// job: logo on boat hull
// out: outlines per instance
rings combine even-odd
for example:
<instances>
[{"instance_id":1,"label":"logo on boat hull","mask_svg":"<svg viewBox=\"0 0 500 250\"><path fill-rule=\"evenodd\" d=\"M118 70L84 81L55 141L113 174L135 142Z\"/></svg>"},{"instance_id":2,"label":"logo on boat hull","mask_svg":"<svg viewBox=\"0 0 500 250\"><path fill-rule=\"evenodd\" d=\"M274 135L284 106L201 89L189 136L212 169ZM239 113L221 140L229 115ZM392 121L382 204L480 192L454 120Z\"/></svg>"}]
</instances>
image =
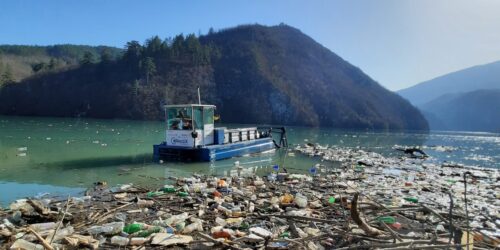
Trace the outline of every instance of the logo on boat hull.
<instances>
[{"instance_id":1,"label":"logo on boat hull","mask_svg":"<svg viewBox=\"0 0 500 250\"><path fill-rule=\"evenodd\" d=\"M188 142L188 140L186 139L182 139L172 138L171 142L173 143L171 144L187 144Z\"/></svg>"}]
</instances>

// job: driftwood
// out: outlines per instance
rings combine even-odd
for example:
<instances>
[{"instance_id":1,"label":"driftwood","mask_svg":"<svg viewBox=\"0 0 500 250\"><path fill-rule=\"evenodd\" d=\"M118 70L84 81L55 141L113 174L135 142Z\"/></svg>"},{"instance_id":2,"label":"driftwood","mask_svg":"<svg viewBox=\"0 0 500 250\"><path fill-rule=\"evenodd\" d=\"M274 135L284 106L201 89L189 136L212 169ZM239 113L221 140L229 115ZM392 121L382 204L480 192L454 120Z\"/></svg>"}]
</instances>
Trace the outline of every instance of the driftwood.
<instances>
[{"instance_id":1,"label":"driftwood","mask_svg":"<svg viewBox=\"0 0 500 250\"><path fill-rule=\"evenodd\" d=\"M359 193L355 193L351 205L351 210L350 208L351 213L351 217L356 224L368 235L371 236L376 236L381 235L384 233L383 232L367 224L364 220L360 218L360 213L358 210L358 205Z\"/></svg>"}]
</instances>

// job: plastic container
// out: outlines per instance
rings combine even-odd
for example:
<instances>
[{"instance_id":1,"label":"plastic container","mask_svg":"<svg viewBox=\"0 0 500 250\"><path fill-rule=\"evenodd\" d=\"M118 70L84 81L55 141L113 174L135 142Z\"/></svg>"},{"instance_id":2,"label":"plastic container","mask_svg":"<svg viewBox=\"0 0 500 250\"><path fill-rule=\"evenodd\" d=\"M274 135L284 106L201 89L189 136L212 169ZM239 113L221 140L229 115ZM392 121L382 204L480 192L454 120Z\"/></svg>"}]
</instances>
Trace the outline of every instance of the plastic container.
<instances>
[{"instance_id":1,"label":"plastic container","mask_svg":"<svg viewBox=\"0 0 500 250\"><path fill-rule=\"evenodd\" d=\"M297 193L295 197L294 201L297 206L301 208L306 208L308 203L307 197L299 193Z\"/></svg>"}]
</instances>

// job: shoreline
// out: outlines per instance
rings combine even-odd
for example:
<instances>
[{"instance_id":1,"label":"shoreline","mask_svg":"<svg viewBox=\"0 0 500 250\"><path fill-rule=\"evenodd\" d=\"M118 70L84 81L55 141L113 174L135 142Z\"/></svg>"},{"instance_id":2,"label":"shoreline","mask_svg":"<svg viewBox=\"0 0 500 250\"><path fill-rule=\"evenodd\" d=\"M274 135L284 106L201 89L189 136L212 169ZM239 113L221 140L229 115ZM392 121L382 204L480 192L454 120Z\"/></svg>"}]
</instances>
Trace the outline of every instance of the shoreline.
<instances>
[{"instance_id":1,"label":"shoreline","mask_svg":"<svg viewBox=\"0 0 500 250\"><path fill-rule=\"evenodd\" d=\"M295 152L315 155L341 161L341 168L333 168L318 164L311 169L309 174L286 173L279 165L270 173L259 176L252 170L236 166L224 177L197 175L187 178L173 178L176 183L153 190L131 185L110 188L104 183L98 183L83 196L54 201L43 199L18 200L6 210L0 210L0 240L5 247L24 245L36 248L41 247L55 235L51 245L54 249L65 247L109 248L123 246L137 247L146 246L153 248L178 245L192 249L266 247L270 249L301 248L321 249L330 247L344 249L351 247L380 248L403 247L411 244L415 247L450 247L467 244L467 240L476 247L491 248L500 245L499 215L500 197L499 172L493 169L451 168L427 163L421 159L386 157L376 153L343 148L307 144L295 147ZM467 190L462 175L467 172ZM397 173L386 172L400 166ZM450 211L450 196L453 200L453 207ZM467 211L464 197L467 193Z\"/></svg>"}]
</instances>

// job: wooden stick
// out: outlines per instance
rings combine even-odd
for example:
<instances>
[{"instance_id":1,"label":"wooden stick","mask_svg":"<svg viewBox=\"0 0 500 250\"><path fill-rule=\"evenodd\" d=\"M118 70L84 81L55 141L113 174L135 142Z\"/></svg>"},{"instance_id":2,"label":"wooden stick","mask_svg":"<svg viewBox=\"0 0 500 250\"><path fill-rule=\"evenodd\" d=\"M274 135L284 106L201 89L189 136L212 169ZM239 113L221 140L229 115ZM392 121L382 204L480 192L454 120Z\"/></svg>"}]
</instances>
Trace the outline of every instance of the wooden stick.
<instances>
[{"instance_id":1,"label":"wooden stick","mask_svg":"<svg viewBox=\"0 0 500 250\"><path fill-rule=\"evenodd\" d=\"M70 197L68 194L68 199L67 199L65 211L64 210L63 215L56 228L49 242L49 244L52 244L53 241L57 232L62 224L65 217L67 213L69 208Z\"/></svg>"},{"instance_id":2,"label":"wooden stick","mask_svg":"<svg viewBox=\"0 0 500 250\"><path fill-rule=\"evenodd\" d=\"M29 228L28 227L28 231L33 234L34 234L37 239L41 241L42 245L47 249L50 250L54 250L54 248L40 235L35 231L33 229Z\"/></svg>"}]
</instances>

